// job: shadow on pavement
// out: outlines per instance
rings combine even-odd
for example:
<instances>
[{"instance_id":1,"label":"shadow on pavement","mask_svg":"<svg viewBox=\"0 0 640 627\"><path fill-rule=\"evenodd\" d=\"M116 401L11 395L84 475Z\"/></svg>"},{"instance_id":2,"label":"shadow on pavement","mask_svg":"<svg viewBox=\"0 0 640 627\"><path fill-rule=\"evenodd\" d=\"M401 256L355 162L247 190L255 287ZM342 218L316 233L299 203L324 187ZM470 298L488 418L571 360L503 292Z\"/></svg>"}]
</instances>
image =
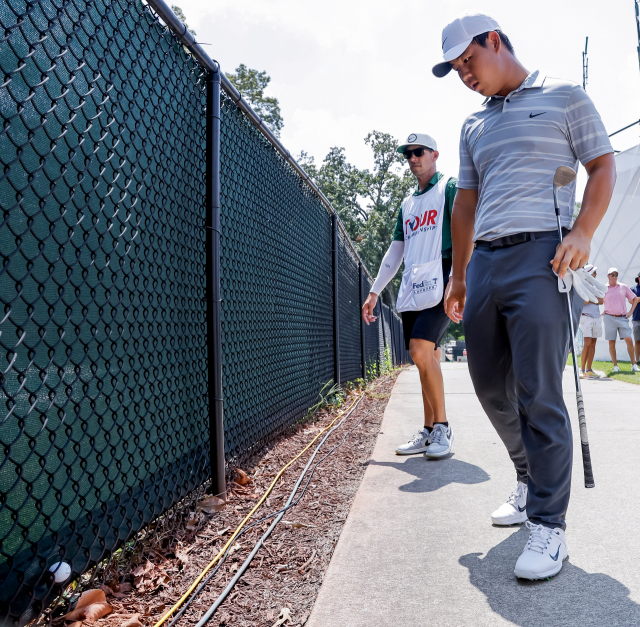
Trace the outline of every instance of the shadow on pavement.
<instances>
[{"instance_id":1,"label":"shadow on pavement","mask_svg":"<svg viewBox=\"0 0 640 627\"><path fill-rule=\"evenodd\" d=\"M599 573L590 574L566 561L560 573L550 580L540 581L517 580L513 574L514 565L528 538L528 531L524 526L490 551L483 559L480 552L461 556L459 563L468 569L470 582L484 594L492 610L512 623L524 627L627 627L640 624L640 606L628 598L629 590L620 582L607 575ZM569 555L571 552L571 541L569 537Z\"/></svg>"},{"instance_id":2,"label":"shadow on pavement","mask_svg":"<svg viewBox=\"0 0 640 627\"><path fill-rule=\"evenodd\" d=\"M449 484L456 483L471 485L488 481L490 477L485 471L475 465L448 457L438 460L427 460L422 455L405 458L398 462L378 462L374 460L369 461L370 466L379 466L395 468L417 477L413 481L400 487L400 491L415 493L433 492Z\"/></svg>"}]
</instances>

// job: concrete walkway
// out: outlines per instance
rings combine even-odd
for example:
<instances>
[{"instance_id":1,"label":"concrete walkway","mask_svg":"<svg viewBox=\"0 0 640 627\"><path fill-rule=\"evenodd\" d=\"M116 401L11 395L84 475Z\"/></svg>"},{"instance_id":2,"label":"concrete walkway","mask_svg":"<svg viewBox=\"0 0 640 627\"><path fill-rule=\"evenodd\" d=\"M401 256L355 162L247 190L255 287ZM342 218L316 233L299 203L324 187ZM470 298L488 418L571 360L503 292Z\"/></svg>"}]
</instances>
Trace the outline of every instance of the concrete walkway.
<instances>
[{"instance_id":1,"label":"concrete walkway","mask_svg":"<svg viewBox=\"0 0 640 627\"><path fill-rule=\"evenodd\" d=\"M569 558L560 574L550 581L520 583L513 575L513 566L528 537L525 527L492 527L489 514L506 499L515 484L515 473L506 452L482 410L473 390L466 364L443 364L448 415L455 433L453 455L442 461L426 461L423 456L397 457L393 450L421 427L421 400L417 370L413 367L399 376L386 411L377 444L336 548L307 627L497 626L548 627L628 627L640 624L640 535L637 522L640 500L640 386L610 380L584 381L583 386L596 488L584 489L572 371L565 370L565 398L574 426L575 451L572 498L567 520Z\"/></svg>"}]
</instances>

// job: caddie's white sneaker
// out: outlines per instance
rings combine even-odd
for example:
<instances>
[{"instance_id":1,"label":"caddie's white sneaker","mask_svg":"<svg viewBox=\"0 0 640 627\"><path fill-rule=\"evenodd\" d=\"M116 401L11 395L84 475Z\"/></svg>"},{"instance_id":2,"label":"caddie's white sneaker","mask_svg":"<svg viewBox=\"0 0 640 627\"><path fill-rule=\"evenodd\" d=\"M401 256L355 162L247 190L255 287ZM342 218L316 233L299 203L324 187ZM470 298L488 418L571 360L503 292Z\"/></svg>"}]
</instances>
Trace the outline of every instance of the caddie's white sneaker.
<instances>
[{"instance_id":1,"label":"caddie's white sneaker","mask_svg":"<svg viewBox=\"0 0 640 627\"><path fill-rule=\"evenodd\" d=\"M584 378L587 379L596 379L600 378L600 375L595 372L591 369L584 372Z\"/></svg>"},{"instance_id":2,"label":"caddie's white sneaker","mask_svg":"<svg viewBox=\"0 0 640 627\"><path fill-rule=\"evenodd\" d=\"M555 575L561 570L564 560L568 555L568 548L564 531L559 528L552 529L541 525L536 525L527 520L526 524L530 531L529 539L515 566L514 573L516 577L533 580L547 578Z\"/></svg>"},{"instance_id":3,"label":"caddie's white sneaker","mask_svg":"<svg viewBox=\"0 0 640 627\"><path fill-rule=\"evenodd\" d=\"M581 369L579 369L579 378L582 379L585 377L585 371L584 371Z\"/></svg>"},{"instance_id":4,"label":"caddie's white sneaker","mask_svg":"<svg viewBox=\"0 0 640 627\"><path fill-rule=\"evenodd\" d=\"M398 446L395 452L399 455L407 455L426 452L431 442L431 435L425 428L413 436L408 443Z\"/></svg>"},{"instance_id":5,"label":"caddie's white sneaker","mask_svg":"<svg viewBox=\"0 0 640 627\"><path fill-rule=\"evenodd\" d=\"M632 371L637 372L639 372L640 370L640 369L637 364L634 363L632 366Z\"/></svg>"},{"instance_id":6,"label":"caddie's white sneaker","mask_svg":"<svg viewBox=\"0 0 640 627\"><path fill-rule=\"evenodd\" d=\"M620 371L619 367L616 365L615 367L614 365L612 372L615 373L619 373Z\"/></svg>"},{"instance_id":7,"label":"caddie's white sneaker","mask_svg":"<svg viewBox=\"0 0 640 627\"><path fill-rule=\"evenodd\" d=\"M435 424L431 434L431 442L425 454L425 458L439 458L447 455L451 451L453 440L453 434L450 426L446 426L442 424Z\"/></svg>"},{"instance_id":8,"label":"caddie's white sneaker","mask_svg":"<svg viewBox=\"0 0 640 627\"><path fill-rule=\"evenodd\" d=\"M526 505L528 490L527 485L519 481L516 486L507 499L507 501L491 514L491 519L493 524L503 526L523 523L527 520Z\"/></svg>"}]
</instances>

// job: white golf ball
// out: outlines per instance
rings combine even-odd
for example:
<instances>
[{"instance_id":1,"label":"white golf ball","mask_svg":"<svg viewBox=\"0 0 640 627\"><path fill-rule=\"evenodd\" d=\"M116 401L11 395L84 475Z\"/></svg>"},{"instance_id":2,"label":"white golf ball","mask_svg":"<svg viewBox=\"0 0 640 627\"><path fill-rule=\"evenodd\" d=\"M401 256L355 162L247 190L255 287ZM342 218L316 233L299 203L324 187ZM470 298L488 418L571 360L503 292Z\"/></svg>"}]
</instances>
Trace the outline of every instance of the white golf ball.
<instances>
[{"instance_id":1,"label":"white golf ball","mask_svg":"<svg viewBox=\"0 0 640 627\"><path fill-rule=\"evenodd\" d=\"M57 562L50 567L49 571L54 573L55 583L62 583L66 581L70 576L72 571L71 567L68 563L64 562Z\"/></svg>"}]
</instances>

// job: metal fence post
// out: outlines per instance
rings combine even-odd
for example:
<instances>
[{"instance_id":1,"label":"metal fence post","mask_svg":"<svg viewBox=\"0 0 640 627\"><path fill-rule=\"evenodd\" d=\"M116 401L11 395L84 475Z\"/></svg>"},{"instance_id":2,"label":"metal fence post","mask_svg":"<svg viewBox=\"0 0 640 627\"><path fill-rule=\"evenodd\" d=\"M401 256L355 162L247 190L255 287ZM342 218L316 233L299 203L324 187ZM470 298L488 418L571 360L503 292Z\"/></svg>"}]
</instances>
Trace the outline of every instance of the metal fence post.
<instances>
[{"instance_id":1,"label":"metal fence post","mask_svg":"<svg viewBox=\"0 0 640 627\"><path fill-rule=\"evenodd\" d=\"M333 272L333 318L334 360L334 384L340 385L340 357L339 334L339 277L338 273L339 259L339 246L338 217L336 213L332 213L332 250Z\"/></svg>"},{"instance_id":2,"label":"metal fence post","mask_svg":"<svg viewBox=\"0 0 640 627\"><path fill-rule=\"evenodd\" d=\"M364 293L364 271L362 263L359 261L359 283L360 307L358 314L360 318L360 327L361 349L362 373L362 378L366 380L366 358L365 335L365 323L362 314L362 309L366 297Z\"/></svg>"},{"instance_id":3,"label":"metal fence post","mask_svg":"<svg viewBox=\"0 0 640 627\"><path fill-rule=\"evenodd\" d=\"M208 381L210 448L211 482L211 492L226 500L226 490L222 379L220 289L220 93L220 71L214 72L210 70L207 77L207 125L206 134L207 156L206 191L206 256L207 260L206 275L207 319Z\"/></svg>"}]
</instances>

